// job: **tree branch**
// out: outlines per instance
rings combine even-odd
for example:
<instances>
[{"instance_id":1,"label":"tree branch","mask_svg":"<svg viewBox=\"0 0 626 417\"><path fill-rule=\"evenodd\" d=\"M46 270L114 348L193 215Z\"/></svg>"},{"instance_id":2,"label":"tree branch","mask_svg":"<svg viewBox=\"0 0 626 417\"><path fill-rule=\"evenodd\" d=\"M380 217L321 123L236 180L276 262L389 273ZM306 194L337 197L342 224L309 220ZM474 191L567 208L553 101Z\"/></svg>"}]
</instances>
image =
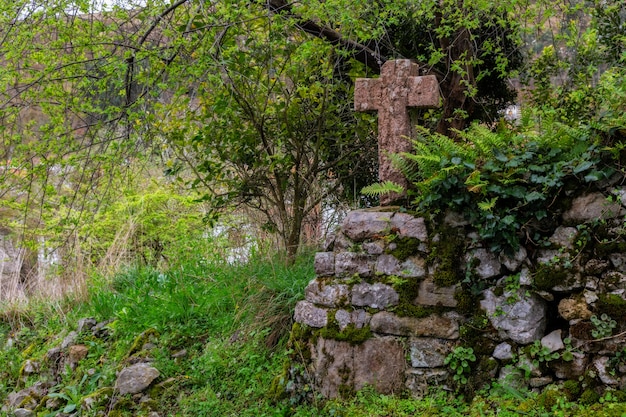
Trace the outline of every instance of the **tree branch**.
<instances>
[{"instance_id":1,"label":"tree branch","mask_svg":"<svg viewBox=\"0 0 626 417\"><path fill-rule=\"evenodd\" d=\"M306 33L327 41L333 45L337 45L343 49L351 52L354 58L379 74L382 64L387 61L386 57L381 55L367 46L345 38L338 32L330 28L318 24L311 20L306 20L293 13L291 5L283 0L267 0L267 8L274 14L295 19L295 26Z\"/></svg>"}]
</instances>

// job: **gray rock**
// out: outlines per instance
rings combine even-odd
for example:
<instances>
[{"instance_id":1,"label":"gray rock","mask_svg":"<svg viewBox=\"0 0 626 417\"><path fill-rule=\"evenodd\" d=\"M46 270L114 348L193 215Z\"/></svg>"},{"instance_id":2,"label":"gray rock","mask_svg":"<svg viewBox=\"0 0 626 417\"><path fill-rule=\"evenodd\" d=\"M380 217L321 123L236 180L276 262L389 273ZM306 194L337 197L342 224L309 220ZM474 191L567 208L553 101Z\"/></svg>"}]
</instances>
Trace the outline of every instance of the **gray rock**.
<instances>
[{"instance_id":1,"label":"gray rock","mask_svg":"<svg viewBox=\"0 0 626 417\"><path fill-rule=\"evenodd\" d=\"M513 358L513 354L511 345L505 342L503 342L496 346L492 355L495 358L501 360L509 360Z\"/></svg>"},{"instance_id":2,"label":"gray rock","mask_svg":"<svg viewBox=\"0 0 626 417\"><path fill-rule=\"evenodd\" d=\"M496 255L486 249L480 248L466 254L465 259L466 263L471 264L475 258L480 262L474 269L475 272L480 279L488 279L500 275L502 265Z\"/></svg>"},{"instance_id":3,"label":"gray rock","mask_svg":"<svg viewBox=\"0 0 626 417\"><path fill-rule=\"evenodd\" d=\"M420 282L420 284L417 297L414 302L415 304L431 306L435 306L439 305L447 307L457 307L457 301L455 298L456 286L442 287L437 286L432 279L427 279Z\"/></svg>"},{"instance_id":4,"label":"gray rock","mask_svg":"<svg viewBox=\"0 0 626 417\"><path fill-rule=\"evenodd\" d=\"M607 364L610 358L603 356L594 359L593 364L596 370L597 370L597 374L602 383L606 385L615 386L619 384L620 380L610 374L607 369Z\"/></svg>"},{"instance_id":5,"label":"gray rock","mask_svg":"<svg viewBox=\"0 0 626 417\"><path fill-rule=\"evenodd\" d=\"M391 230L391 219L394 213L392 212L382 212L362 210L355 210L348 213L342 224L342 232L353 241L361 241L389 234Z\"/></svg>"},{"instance_id":6,"label":"gray rock","mask_svg":"<svg viewBox=\"0 0 626 417\"><path fill-rule=\"evenodd\" d=\"M519 274L519 283L522 287L523 286L531 287L533 284L532 274L528 268L522 268Z\"/></svg>"},{"instance_id":7,"label":"gray rock","mask_svg":"<svg viewBox=\"0 0 626 417\"><path fill-rule=\"evenodd\" d=\"M542 337L546 324L546 317L547 309L546 302L538 296L532 293L528 294L525 290L521 289L514 293L506 293L498 298L490 288L484 292L484 298L480 303L482 309L486 311L490 321L494 328L498 330L501 337L507 338L519 344L528 344Z\"/></svg>"},{"instance_id":8,"label":"gray rock","mask_svg":"<svg viewBox=\"0 0 626 417\"><path fill-rule=\"evenodd\" d=\"M317 275L321 277L329 276L333 276L335 273L335 254L332 252L319 252L315 254L314 264L314 268Z\"/></svg>"},{"instance_id":9,"label":"gray rock","mask_svg":"<svg viewBox=\"0 0 626 417\"><path fill-rule=\"evenodd\" d=\"M342 306L349 302L350 292L348 285L342 284L326 284L323 280L315 279L310 281L305 290L305 299L314 304L330 307L337 307Z\"/></svg>"},{"instance_id":10,"label":"gray rock","mask_svg":"<svg viewBox=\"0 0 626 417\"><path fill-rule=\"evenodd\" d=\"M97 322L95 318L83 318L78 321L77 328L77 332L80 333L91 331L97 324Z\"/></svg>"},{"instance_id":11,"label":"gray rock","mask_svg":"<svg viewBox=\"0 0 626 417\"><path fill-rule=\"evenodd\" d=\"M153 381L160 375L159 371L155 368L145 363L138 363L123 369L118 375L115 386L120 395L131 394L136 394L141 392L148 388Z\"/></svg>"},{"instance_id":12,"label":"gray rock","mask_svg":"<svg viewBox=\"0 0 626 417\"><path fill-rule=\"evenodd\" d=\"M426 269L425 260L419 257L414 256L409 258L404 262L400 262L398 259L391 255L380 255L376 263L375 270L376 274L389 276L393 275L401 277L414 278L421 278L426 276Z\"/></svg>"},{"instance_id":13,"label":"gray rock","mask_svg":"<svg viewBox=\"0 0 626 417\"><path fill-rule=\"evenodd\" d=\"M503 253L500 254L500 261L510 272L514 272L518 270L522 264L526 261L528 256L527 251L522 245L518 250L513 256L509 256Z\"/></svg>"},{"instance_id":14,"label":"gray rock","mask_svg":"<svg viewBox=\"0 0 626 417\"><path fill-rule=\"evenodd\" d=\"M399 295L391 286L380 283L368 284L370 283L363 283L353 286L352 291L351 303L356 306L363 307L369 307L377 309L383 309L392 306L397 305L399 300Z\"/></svg>"},{"instance_id":15,"label":"gray rock","mask_svg":"<svg viewBox=\"0 0 626 417\"><path fill-rule=\"evenodd\" d=\"M595 259L590 259L584 267L585 274L597 275L601 274L607 270L609 266L609 262L605 260Z\"/></svg>"},{"instance_id":16,"label":"gray rock","mask_svg":"<svg viewBox=\"0 0 626 417\"><path fill-rule=\"evenodd\" d=\"M13 416L16 417L33 417L35 416L35 412L34 411L23 408L19 408L14 410L13 411Z\"/></svg>"},{"instance_id":17,"label":"gray rock","mask_svg":"<svg viewBox=\"0 0 626 417\"><path fill-rule=\"evenodd\" d=\"M24 362L24 363L22 367L22 373L25 375L30 375L39 372L40 366L39 362L29 359Z\"/></svg>"},{"instance_id":18,"label":"gray rock","mask_svg":"<svg viewBox=\"0 0 626 417\"><path fill-rule=\"evenodd\" d=\"M607 219L619 217L623 213L623 208L619 203L607 201L606 197L601 193L597 192L580 196L573 200L571 208L563 214L563 220L567 222L584 222L590 220Z\"/></svg>"},{"instance_id":19,"label":"gray rock","mask_svg":"<svg viewBox=\"0 0 626 417\"><path fill-rule=\"evenodd\" d=\"M391 224L392 230L397 231L398 235L401 237L415 238L422 242L428 242L428 234L424 218L420 217L417 218L406 213L394 213L391 219Z\"/></svg>"},{"instance_id":20,"label":"gray rock","mask_svg":"<svg viewBox=\"0 0 626 417\"><path fill-rule=\"evenodd\" d=\"M534 388L538 388L543 387L552 383L553 382L553 378L549 376L544 376L546 377L538 377L530 378L529 381L529 385Z\"/></svg>"},{"instance_id":21,"label":"gray rock","mask_svg":"<svg viewBox=\"0 0 626 417\"><path fill-rule=\"evenodd\" d=\"M570 250L574 248L574 243L578 235L578 231L575 227L558 226L555 230L551 237L549 238L549 242L553 244L561 247Z\"/></svg>"},{"instance_id":22,"label":"gray rock","mask_svg":"<svg viewBox=\"0 0 626 417\"><path fill-rule=\"evenodd\" d=\"M328 313L326 309L317 307L313 304L307 301L299 301L296 305L294 315L294 320L299 323L316 328L326 327L328 320Z\"/></svg>"},{"instance_id":23,"label":"gray rock","mask_svg":"<svg viewBox=\"0 0 626 417\"><path fill-rule=\"evenodd\" d=\"M66 349L70 346L75 344L78 337L78 333L75 331L71 331L63 340L60 346L62 350Z\"/></svg>"},{"instance_id":24,"label":"gray rock","mask_svg":"<svg viewBox=\"0 0 626 417\"><path fill-rule=\"evenodd\" d=\"M377 241L369 242L364 242L362 246L364 251L368 254L371 255L380 255L384 252L385 246L384 241L378 240Z\"/></svg>"},{"instance_id":25,"label":"gray rock","mask_svg":"<svg viewBox=\"0 0 626 417\"><path fill-rule=\"evenodd\" d=\"M350 252L343 252L335 254L335 272L337 276L352 276L356 274L361 277L368 277L372 276L372 272L375 259L369 255Z\"/></svg>"},{"instance_id":26,"label":"gray rock","mask_svg":"<svg viewBox=\"0 0 626 417\"><path fill-rule=\"evenodd\" d=\"M425 318L401 317L389 312L383 311L373 315L370 323L370 327L373 332L384 334L388 334L402 336L429 337L434 337L444 339L458 339L459 335L459 326L457 321L448 317L444 317L434 314Z\"/></svg>"},{"instance_id":27,"label":"gray rock","mask_svg":"<svg viewBox=\"0 0 626 417\"><path fill-rule=\"evenodd\" d=\"M454 346L454 341L431 338L411 338L410 343L410 354L411 366L414 368L435 368L444 366L444 360L450 353Z\"/></svg>"},{"instance_id":28,"label":"gray rock","mask_svg":"<svg viewBox=\"0 0 626 417\"><path fill-rule=\"evenodd\" d=\"M335 314L335 319L337 320L340 330L344 330L347 326L351 324L358 329L362 328L368 324L371 318L371 314L368 313L364 310L356 310L349 312L345 310L339 309Z\"/></svg>"},{"instance_id":29,"label":"gray rock","mask_svg":"<svg viewBox=\"0 0 626 417\"><path fill-rule=\"evenodd\" d=\"M617 271L624 273L626 273L626 253L614 253L609 255L609 259L611 263Z\"/></svg>"},{"instance_id":30,"label":"gray rock","mask_svg":"<svg viewBox=\"0 0 626 417\"><path fill-rule=\"evenodd\" d=\"M562 331L559 329L555 330L542 338L541 343L542 346L549 349L551 353L558 351L565 348L561 335Z\"/></svg>"}]
</instances>

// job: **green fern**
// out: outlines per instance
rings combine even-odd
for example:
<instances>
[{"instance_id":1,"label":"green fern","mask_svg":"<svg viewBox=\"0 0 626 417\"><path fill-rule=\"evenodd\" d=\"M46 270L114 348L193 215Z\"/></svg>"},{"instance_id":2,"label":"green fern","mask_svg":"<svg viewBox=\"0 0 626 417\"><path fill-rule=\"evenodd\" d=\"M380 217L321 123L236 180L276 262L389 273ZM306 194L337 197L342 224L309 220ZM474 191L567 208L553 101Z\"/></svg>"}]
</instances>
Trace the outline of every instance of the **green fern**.
<instances>
[{"instance_id":1,"label":"green fern","mask_svg":"<svg viewBox=\"0 0 626 417\"><path fill-rule=\"evenodd\" d=\"M391 181L386 181L381 183L375 183L363 188L361 192L365 195L372 196L379 196L391 193L400 193L404 192L404 187L398 184Z\"/></svg>"}]
</instances>

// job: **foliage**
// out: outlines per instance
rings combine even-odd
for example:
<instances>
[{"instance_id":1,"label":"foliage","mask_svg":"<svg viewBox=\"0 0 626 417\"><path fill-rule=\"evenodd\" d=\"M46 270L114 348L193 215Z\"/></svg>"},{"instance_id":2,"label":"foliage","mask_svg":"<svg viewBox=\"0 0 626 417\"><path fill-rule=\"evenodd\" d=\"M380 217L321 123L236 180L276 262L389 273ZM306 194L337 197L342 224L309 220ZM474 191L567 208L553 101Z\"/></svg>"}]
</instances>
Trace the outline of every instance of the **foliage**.
<instances>
[{"instance_id":1,"label":"foliage","mask_svg":"<svg viewBox=\"0 0 626 417\"><path fill-rule=\"evenodd\" d=\"M444 364L450 367L453 372L453 380L461 385L465 385L472 370L470 362L476 362L476 357L472 348L470 347L457 346L444 360Z\"/></svg>"},{"instance_id":2,"label":"foliage","mask_svg":"<svg viewBox=\"0 0 626 417\"><path fill-rule=\"evenodd\" d=\"M520 126L514 130L505 129L493 131L482 125L475 125L459 135L462 140L456 141L438 134L432 134L423 129L416 140L414 154L402 153L400 166L415 186L415 191L409 190L418 209L435 213L444 213L448 210L457 211L477 227L480 238L489 243L492 250L517 250L523 237L537 241L542 237L536 233L540 225L552 221L550 208L557 195L565 189L574 188L576 184L590 185L624 171L620 161L611 159L614 148L605 146L609 141L600 125L570 127L554 120L539 120L527 113Z\"/></svg>"},{"instance_id":3,"label":"foliage","mask_svg":"<svg viewBox=\"0 0 626 417\"><path fill-rule=\"evenodd\" d=\"M591 331L592 336L596 339L599 339L611 336L613 332L613 329L617 326L617 322L605 313L604 313L599 316L595 315L591 316L590 320L594 327Z\"/></svg>"}]
</instances>

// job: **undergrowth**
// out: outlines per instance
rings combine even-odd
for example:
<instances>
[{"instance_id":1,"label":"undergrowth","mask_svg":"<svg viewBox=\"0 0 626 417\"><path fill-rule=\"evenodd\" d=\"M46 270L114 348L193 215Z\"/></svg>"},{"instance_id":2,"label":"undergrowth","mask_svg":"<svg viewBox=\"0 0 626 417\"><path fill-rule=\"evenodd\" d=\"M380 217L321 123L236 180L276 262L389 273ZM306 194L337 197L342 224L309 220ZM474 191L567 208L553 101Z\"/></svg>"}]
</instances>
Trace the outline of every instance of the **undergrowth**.
<instances>
[{"instance_id":1,"label":"undergrowth","mask_svg":"<svg viewBox=\"0 0 626 417\"><path fill-rule=\"evenodd\" d=\"M39 411L40 416L57 416L64 410L71 410L77 416L115 415L120 416L147 416L149 408L163 416L341 416L345 417L374 416L514 416L519 409L529 416L563 416L622 415L626 408L615 396L606 397L602 403L583 405L565 399L545 400L535 394L495 385L478 393L471 402L441 390L433 390L420 401L404 395L380 395L367 388L348 399L325 401L317 395L311 403L301 403L288 398L277 402L269 393L273 378L282 372L288 354L287 341L294 304L302 298L304 287L313 276L311 254L304 254L291 266L279 257L263 256L257 252L245 263L229 264L218 257L198 259L190 256L163 272L146 266L120 272L111 279L100 277L93 280L88 298L84 301L70 301L52 306L42 302L20 311L2 311L0 323L0 402L4 403L9 394L36 383L41 376L22 374L25 360L40 361L44 375L46 353L72 331L80 318L93 317L106 324L106 337L94 337L90 332L79 334L76 342L88 347L88 354L75 369L64 369L50 392L60 403L59 407ZM129 396L110 399L91 408L83 407L85 399L98 395L114 385L117 373L135 358L147 355L159 372L157 402L139 405ZM153 345L148 351L144 344L148 341Z\"/></svg>"}]
</instances>

